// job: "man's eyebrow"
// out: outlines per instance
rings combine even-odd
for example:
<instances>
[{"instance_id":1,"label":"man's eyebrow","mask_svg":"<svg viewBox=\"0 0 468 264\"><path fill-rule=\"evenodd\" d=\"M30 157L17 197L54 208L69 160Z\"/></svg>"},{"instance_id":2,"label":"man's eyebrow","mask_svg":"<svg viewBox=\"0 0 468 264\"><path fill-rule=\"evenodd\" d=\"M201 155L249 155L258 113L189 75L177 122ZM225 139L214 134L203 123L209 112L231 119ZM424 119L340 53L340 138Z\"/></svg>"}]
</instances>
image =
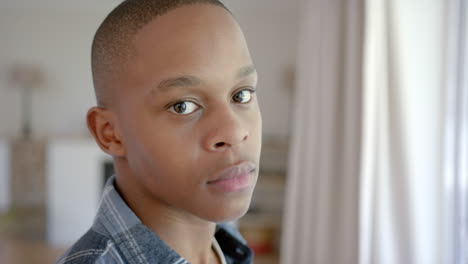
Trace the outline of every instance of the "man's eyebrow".
<instances>
[{"instance_id":1,"label":"man's eyebrow","mask_svg":"<svg viewBox=\"0 0 468 264\"><path fill-rule=\"evenodd\" d=\"M163 91L173 87L188 87L200 85L202 82L202 80L194 76L190 75L185 75L181 76L164 79L157 84L157 89L161 90ZM239 69L237 73L236 78L239 79L246 77L256 72L254 65L249 65Z\"/></svg>"},{"instance_id":2,"label":"man's eyebrow","mask_svg":"<svg viewBox=\"0 0 468 264\"><path fill-rule=\"evenodd\" d=\"M237 74L237 78L240 79L246 77L251 74L256 73L256 69L254 65L249 65L241 68L240 69Z\"/></svg>"},{"instance_id":3,"label":"man's eyebrow","mask_svg":"<svg viewBox=\"0 0 468 264\"><path fill-rule=\"evenodd\" d=\"M175 87L184 87L195 86L199 85L202 81L198 78L194 76L188 75L183 75L185 76L181 76L173 78L168 78L163 80L158 84L157 88L163 90L167 90L168 88Z\"/></svg>"}]
</instances>

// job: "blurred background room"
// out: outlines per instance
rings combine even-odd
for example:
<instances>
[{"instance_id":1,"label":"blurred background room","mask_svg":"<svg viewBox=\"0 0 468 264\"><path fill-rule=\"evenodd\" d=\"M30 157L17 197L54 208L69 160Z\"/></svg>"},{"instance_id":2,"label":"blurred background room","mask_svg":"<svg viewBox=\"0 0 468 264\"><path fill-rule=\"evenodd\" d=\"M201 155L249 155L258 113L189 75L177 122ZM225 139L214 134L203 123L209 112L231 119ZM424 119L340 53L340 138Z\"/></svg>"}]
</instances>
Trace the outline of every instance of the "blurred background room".
<instances>
[{"instance_id":1,"label":"blurred background room","mask_svg":"<svg viewBox=\"0 0 468 264\"><path fill-rule=\"evenodd\" d=\"M259 74L259 98L263 116L263 144L260 175L250 210L237 225L256 255L255 264L468 264L468 230L468 2L462 0L224 0L242 26ZM86 110L95 104L90 65L90 49L93 36L100 23L119 0L81 1L45 0L0 0L0 264L52 263L89 228L97 209L104 181L112 172L111 158L101 151L87 131L85 120Z\"/></svg>"}]
</instances>

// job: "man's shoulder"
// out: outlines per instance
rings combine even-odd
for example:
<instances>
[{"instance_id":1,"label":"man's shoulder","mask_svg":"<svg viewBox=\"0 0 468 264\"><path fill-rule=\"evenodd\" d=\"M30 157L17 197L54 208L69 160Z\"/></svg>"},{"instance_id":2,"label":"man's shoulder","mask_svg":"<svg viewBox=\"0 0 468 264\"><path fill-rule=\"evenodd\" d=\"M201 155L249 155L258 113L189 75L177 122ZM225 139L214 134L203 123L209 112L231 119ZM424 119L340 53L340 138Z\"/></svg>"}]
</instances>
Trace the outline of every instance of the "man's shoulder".
<instances>
[{"instance_id":1,"label":"man's shoulder","mask_svg":"<svg viewBox=\"0 0 468 264\"><path fill-rule=\"evenodd\" d=\"M124 263L113 241L109 238L97 232L90 228L73 246L68 249L65 253L55 264L73 264L78 263L82 264L113 263Z\"/></svg>"}]
</instances>

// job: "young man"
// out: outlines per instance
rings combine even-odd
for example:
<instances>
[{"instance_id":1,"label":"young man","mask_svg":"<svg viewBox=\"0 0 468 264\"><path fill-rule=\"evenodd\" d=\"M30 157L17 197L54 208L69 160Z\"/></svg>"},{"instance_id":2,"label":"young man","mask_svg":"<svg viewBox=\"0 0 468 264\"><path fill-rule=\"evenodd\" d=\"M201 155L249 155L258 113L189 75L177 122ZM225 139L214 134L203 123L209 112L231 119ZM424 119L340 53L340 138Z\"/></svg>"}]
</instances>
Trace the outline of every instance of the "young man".
<instances>
[{"instance_id":1,"label":"young man","mask_svg":"<svg viewBox=\"0 0 468 264\"><path fill-rule=\"evenodd\" d=\"M229 11L218 0L126 0L109 14L96 33L92 49L92 70L98 106L90 109L87 115L88 127L101 149L113 157L116 174L106 184L100 208L92 227L57 263L174 263L252 263L252 253L235 230L221 223L239 218L247 211L258 174L261 145L261 116L255 93L257 75L241 29Z\"/></svg>"}]
</instances>

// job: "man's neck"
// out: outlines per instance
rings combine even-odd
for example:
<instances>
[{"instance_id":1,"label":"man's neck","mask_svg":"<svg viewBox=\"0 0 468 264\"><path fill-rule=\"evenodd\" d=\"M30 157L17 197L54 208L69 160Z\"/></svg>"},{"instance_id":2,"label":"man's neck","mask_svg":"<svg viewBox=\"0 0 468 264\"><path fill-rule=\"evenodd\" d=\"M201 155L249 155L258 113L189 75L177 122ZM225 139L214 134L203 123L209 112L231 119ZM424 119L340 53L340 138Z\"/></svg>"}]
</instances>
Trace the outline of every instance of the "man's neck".
<instances>
[{"instance_id":1,"label":"man's neck","mask_svg":"<svg viewBox=\"0 0 468 264\"><path fill-rule=\"evenodd\" d=\"M159 219L156 221L143 221L143 223L156 233L160 238L180 255L192 264L205 263L218 263L217 259L218 259L213 249L213 241L216 227L214 223L208 222L202 223L195 221L191 222L184 219L175 220L172 216L166 218L159 215L157 217L151 219Z\"/></svg>"},{"instance_id":2,"label":"man's neck","mask_svg":"<svg viewBox=\"0 0 468 264\"><path fill-rule=\"evenodd\" d=\"M191 264L204 264L221 263L213 249L213 241L216 228L216 224L199 218L190 214L172 209L166 204L145 197L145 195L131 193L132 189L120 188L120 186L125 186L125 182L120 184L117 179L117 188L121 195L128 205L141 221L145 225L153 231L162 240L177 253L184 258Z\"/></svg>"}]
</instances>

